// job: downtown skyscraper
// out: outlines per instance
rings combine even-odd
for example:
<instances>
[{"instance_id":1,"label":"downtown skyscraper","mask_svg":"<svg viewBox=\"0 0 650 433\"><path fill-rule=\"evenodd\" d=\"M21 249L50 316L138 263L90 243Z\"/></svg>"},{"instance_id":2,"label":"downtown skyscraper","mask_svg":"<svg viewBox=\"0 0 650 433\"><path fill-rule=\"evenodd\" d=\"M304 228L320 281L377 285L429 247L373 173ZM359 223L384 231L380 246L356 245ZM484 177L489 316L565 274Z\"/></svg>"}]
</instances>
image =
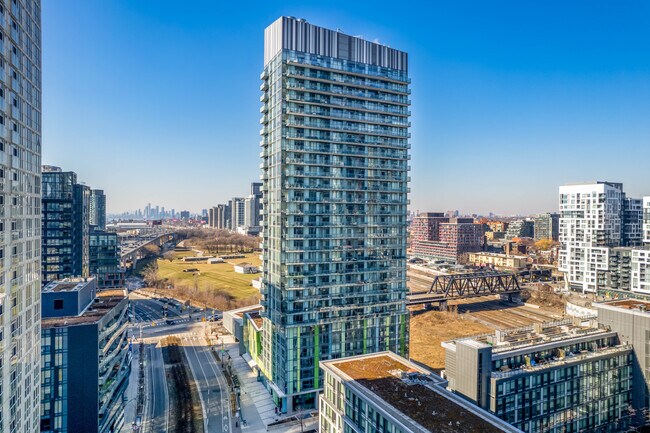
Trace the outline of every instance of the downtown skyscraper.
<instances>
[{"instance_id":1,"label":"downtown skyscraper","mask_svg":"<svg viewBox=\"0 0 650 433\"><path fill-rule=\"evenodd\" d=\"M315 407L323 379L318 361L386 350L408 356L408 313L406 307L406 256L409 153L409 86L407 54L389 47L316 26L292 17L281 17L265 30L264 69L261 76L262 128L261 132L263 196L262 208L263 266L262 283L263 307L262 370L266 383L284 412Z\"/></svg>"},{"instance_id":2,"label":"downtown skyscraper","mask_svg":"<svg viewBox=\"0 0 650 433\"><path fill-rule=\"evenodd\" d=\"M34 433L39 431L40 410L40 315L41 181L41 15L40 0L0 0L0 49L4 55L0 57L0 433Z\"/></svg>"}]
</instances>

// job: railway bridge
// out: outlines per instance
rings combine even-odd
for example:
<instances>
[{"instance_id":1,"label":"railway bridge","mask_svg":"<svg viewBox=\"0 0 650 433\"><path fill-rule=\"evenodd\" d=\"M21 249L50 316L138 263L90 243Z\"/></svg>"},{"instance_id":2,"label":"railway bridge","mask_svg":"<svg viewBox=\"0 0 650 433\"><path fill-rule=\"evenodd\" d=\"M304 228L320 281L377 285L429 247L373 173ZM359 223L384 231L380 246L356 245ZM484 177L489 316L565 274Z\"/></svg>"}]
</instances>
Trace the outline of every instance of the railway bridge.
<instances>
[{"instance_id":1,"label":"railway bridge","mask_svg":"<svg viewBox=\"0 0 650 433\"><path fill-rule=\"evenodd\" d=\"M407 305L423 305L427 306L433 303L438 303L441 310L446 310L448 300L469 298L490 295L499 295L504 299L514 302L519 299L521 290L516 274L504 272L481 272L477 273L442 275L435 276L429 291L411 292L407 298Z\"/></svg>"}]
</instances>

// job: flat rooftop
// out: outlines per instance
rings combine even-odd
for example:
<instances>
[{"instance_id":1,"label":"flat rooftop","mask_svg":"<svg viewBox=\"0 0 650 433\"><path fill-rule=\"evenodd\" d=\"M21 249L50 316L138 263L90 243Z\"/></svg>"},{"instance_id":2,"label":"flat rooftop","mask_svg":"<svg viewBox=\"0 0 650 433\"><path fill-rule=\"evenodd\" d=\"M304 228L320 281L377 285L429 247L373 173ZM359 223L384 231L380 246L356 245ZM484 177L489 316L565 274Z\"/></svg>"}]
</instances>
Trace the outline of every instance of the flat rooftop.
<instances>
[{"instance_id":1,"label":"flat rooftop","mask_svg":"<svg viewBox=\"0 0 650 433\"><path fill-rule=\"evenodd\" d=\"M329 369L345 380L352 381L365 389L364 395L378 407L413 431L425 431L450 433L473 432L495 433L505 431L518 432L518 430L488 413L445 390L446 381L427 370L390 352L381 352L376 354L357 356L342 360L333 360L321 362L322 366Z\"/></svg>"},{"instance_id":2,"label":"flat rooftop","mask_svg":"<svg viewBox=\"0 0 650 433\"><path fill-rule=\"evenodd\" d=\"M239 318L243 318L243 314L253 312L258 312L262 310L264 308L259 304L249 306L240 308L232 310L225 311L224 313L227 314L231 314L231 315Z\"/></svg>"},{"instance_id":3,"label":"flat rooftop","mask_svg":"<svg viewBox=\"0 0 650 433\"><path fill-rule=\"evenodd\" d=\"M67 278L63 280L52 281L42 288L42 292L71 292L79 290L93 280L94 280L94 277L84 278Z\"/></svg>"},{"instance_id":4,"label":"flat rooftop","mask_svg":"<svg viewBox=\"0 0 650 433\"><path fill-rule=\"evenodd\" d=\"M263 323L263 319L258 311L247 312L248 317L253 321L255 325L258 329L262 329Z\"/></svg>"},{"instance_id":5,"label":"flat rooftop","mask_svg":"<svg viewBox=\"0 0 650 433\"><path fill-rule=\"evenodd\" d=\"M50 328L75 325L88 324L97 322L126 298L126 291L119 289L98 291L96 297L86 310L80 315L74 316L47 318L42 319L41 328Z\"/></svg>"},{"instance_id":6,"label":"flat rooftop","mask_svg":"<svg viewBox=\"0 0 650 433\"><path fill-rule=\"evenodd\" d=\"M588 319L579 319L571 318L555 322L537 323L524 327L500 330L491 333L444 342L445 347L453 346L458 342L468 343L477 347L486 346L492 346L492 353L494 354L517 350L542 344L553 343L587 336L610 333L607 329L598 325L595 321Z\"/></svg>"},{"instance_id":7,"label":"flat rooftop","mask_svg":"<svg viewBox=\"0 0 650 433\"><path fill-rule=\"evenodd\" d=\"M595 308L601 305L615 307L624 309L633 310L650 313L650 302L642 300L630 299L620 300L610 301L599 303L594 304Z\"/></svg>"}]
</instances>

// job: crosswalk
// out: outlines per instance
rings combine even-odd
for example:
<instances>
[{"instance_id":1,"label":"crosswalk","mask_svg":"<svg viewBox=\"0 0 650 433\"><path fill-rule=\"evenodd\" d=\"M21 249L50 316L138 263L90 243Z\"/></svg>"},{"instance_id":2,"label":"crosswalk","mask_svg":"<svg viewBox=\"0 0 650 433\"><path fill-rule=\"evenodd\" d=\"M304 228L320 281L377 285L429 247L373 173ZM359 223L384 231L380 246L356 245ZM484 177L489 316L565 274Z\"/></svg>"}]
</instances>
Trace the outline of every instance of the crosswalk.
<instances>
[{"instance_id":1,"label":"crosswalk","mask_svg":"<svg viewBox=\"0 0 650 433\"><path fill-rule=\"evenodd\" d=\"M156 320L136 323L143 328L147 328L159 326L172 326L184 323L192 322L196 321L188 318L172 318L168 319L158 319ZM166 323L169 319L170 323Z\"/></svg>"}]
</instances>

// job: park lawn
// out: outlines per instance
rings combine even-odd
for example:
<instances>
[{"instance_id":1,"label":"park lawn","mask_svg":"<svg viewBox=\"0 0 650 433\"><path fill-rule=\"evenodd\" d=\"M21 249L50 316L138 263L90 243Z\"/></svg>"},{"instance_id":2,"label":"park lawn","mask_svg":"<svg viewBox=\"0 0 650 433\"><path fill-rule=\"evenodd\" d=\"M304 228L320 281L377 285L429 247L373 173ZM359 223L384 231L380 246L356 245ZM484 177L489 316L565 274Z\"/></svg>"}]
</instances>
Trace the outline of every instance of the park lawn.
<instances>
[{"instance_id":1,"label":"park lawn","mask_svg":"<svg viewBox=\"0 0 650 433\"><path fill-rule=\"evenodd\" d=\"M177 284L184 285L189 287L193 287L196 277L196 282L200 290L222 290L236 299L241 299L259 295L258 289L254 288L251 283L253 279L259 278L259 274L239 274L234 271L234 264L246 262L256 265L260 264L259 256L258 252L253 254L246 254L246 258L242 259L233 259L226 263L212 264L185 262L176 259L172 262L162 259L158 259L158 273L160 278L167 278L171 280L175 280ZM193 273L182 271L191 268L199 269L200 274L195 277Z\"/></svg>"}]
</instances>

